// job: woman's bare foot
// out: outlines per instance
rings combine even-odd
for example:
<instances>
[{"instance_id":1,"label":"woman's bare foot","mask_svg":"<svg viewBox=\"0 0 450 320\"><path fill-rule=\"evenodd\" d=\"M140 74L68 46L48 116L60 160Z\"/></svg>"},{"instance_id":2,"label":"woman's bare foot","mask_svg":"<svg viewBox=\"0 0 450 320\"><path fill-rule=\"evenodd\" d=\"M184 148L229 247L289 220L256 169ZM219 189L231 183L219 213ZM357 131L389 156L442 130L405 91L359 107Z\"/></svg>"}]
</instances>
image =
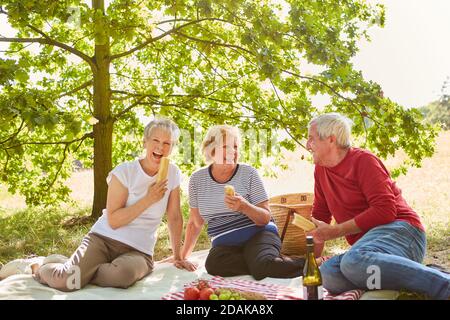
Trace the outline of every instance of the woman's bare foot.
<instances>
[{"instance_id":1,"label":"woman's bare foot","mask_svg":"<svg viewBox=\"0 0 450 320\"><path fill-rule=\"evenodd\" d=\"M37 263L35 263L30 266L32 271L32 277L38 282L42 284L46 284L41 278L39 273L40 265Z\"/></svg>"},{"instance_id":2,"label":"woman's bare foot","mask_svg":"<svg viewBox=\"0 0 450 320\"><path fill-rule=\"evenodd\" d=\"M37 273L39 268L40 267L38 263L35 263L30 266L32 271L32 273L33 275Z\"/></svg>"}]
</instances>

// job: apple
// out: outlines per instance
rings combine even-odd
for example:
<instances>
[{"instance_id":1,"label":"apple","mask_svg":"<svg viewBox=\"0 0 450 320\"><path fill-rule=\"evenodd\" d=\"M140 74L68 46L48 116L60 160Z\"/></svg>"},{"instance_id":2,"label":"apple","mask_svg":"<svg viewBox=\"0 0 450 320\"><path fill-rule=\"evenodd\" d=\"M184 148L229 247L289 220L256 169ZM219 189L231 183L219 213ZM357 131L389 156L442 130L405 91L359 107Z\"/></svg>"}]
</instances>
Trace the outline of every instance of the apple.
<instances>
[{"instance_id":1,"label":"apple","mask_svg":"<svg viewBox=\"0 0 450 320\"><path fill-rule=\"evenodd\" d=\"M205 288L210 288L210 286L207 280L200 279L198 282L197 287L200 291Z\"/></svg>"},{"instance_id":2,"label":"apple","mask_svg":"<svg viewBox=\"0 0 450 320\"><path fill-rule=\"evenodd\" d=\"M215 294L211 294L209 298L209 300L219 300L219 297Z\"/></svg>"},{"instance_id":3,"label":"apple","mask_svg":"<svg viewBox=\"0 0 450 320\"><path fill-rule=\"evenodd\" d=\"M214 293L214 290L211 288L203 288L200 292L200 300L209 300L211 295L215 294Z\"/></svg>"},{"instance_id":4,"label":"apple","mask_svg":"<svg viewBox=\"0 0 450 320\"><path fill-rule=\"evenodd\" d=\"M194 287L186 287L184 291L184 300L198 300L200 296L200 291L198 288Z\"/></svg>"}]
</instances>

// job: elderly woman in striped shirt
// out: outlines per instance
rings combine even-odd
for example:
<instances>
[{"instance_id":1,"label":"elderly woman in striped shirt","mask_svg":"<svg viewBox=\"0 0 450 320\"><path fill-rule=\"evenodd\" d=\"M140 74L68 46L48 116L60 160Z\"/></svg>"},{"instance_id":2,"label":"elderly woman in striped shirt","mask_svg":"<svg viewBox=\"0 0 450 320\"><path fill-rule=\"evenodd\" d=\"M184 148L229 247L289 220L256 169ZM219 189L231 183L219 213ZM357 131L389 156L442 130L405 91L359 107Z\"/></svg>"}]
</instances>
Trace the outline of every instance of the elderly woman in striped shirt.
<instances>
[{"instance_id":1,"label":"elderly woman in striped shirt","mask_svg":"<svg viewBox=\"0 0 450 320\"><path fill-rule=\"evenodd\" d=\"M187 259L194 247L205 221L208 226L207 232L212 241L212 246L206 260L205 267L209 274L222 276L251 275L258 280L268 277L285 278L292 278L302 275L304 259L283 257L280 255L281 243L276 226L272 220L268 202L268 196L261 179L256 169L249 165L238 162L240 139L238 128L223 125L211 127L202 143L202 151L207 161L211 164L194 172L189 181L189 195L190 215L186 230L184 246L181 251L181 259ZM236 192L234 196L226 195L224 191L226 185L232 185Z\"/></svg>"}]
</instances>

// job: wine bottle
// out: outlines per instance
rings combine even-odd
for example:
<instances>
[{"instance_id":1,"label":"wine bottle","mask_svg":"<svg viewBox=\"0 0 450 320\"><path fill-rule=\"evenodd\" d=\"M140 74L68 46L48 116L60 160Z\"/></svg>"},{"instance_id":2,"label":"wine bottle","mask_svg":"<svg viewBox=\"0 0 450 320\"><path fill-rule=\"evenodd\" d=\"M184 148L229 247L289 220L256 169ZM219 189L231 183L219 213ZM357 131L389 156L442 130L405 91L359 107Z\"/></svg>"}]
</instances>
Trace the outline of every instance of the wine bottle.
<instances>
[{"instance_id":1,"label":"wine bottle","mask_svg":"<svg viewBox=\"0 0 450 320\"><path fill-rule=\"evenodd\" d=\"M306 300L323 300L323 294L322 279L320 271L315 258L314 251L314 244L312 236L307 236L307 256L304 267L303 274L303 298Z\"/></svg>"}]
</instances>

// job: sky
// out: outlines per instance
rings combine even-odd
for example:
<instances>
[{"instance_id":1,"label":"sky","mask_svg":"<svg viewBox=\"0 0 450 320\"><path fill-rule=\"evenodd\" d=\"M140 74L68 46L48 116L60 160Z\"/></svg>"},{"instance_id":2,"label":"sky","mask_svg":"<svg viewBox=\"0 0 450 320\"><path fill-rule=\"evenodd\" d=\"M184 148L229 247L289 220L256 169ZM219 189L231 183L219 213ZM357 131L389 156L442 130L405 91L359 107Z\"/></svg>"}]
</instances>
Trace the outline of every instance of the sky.
<instances>
[{"instance_id":1,"label":"sky","mask_svg":"<svg viewBox=\"0 0 450 320\"><path fill-rule=\"evenodd\" d=\"M362 71L364 76L368 80L373 80L381 85L386 96L408 108L422 106L438 98L443 83L450 74L450 0L384 0L379 2L386 5L386 22L384 28L374 27L370 30L371 42L361 42L360 51L353 60L355 68Z\"/></svg>"},{"instance_id":2,"label":"sky","mask_svg":"<svg viewBox=\"0 0 450 320\"><path fill-rule=\"evenodd\" d=\"M361 41L359 45L360 50L353 60L356 69L361 70L366 80L373 80L381 85L385 95L406 108L422 106L438 98L443 83L450 75L450 12L450 0L367 0L386 4L386 22L384 28L372 27L369 32L371 36L371 42ZM0 35L12 36L12 31L8 26L4 18L0 16ZM6 49L4 44L0 44L0 49Z\"/></svg>"}]
</instances>

